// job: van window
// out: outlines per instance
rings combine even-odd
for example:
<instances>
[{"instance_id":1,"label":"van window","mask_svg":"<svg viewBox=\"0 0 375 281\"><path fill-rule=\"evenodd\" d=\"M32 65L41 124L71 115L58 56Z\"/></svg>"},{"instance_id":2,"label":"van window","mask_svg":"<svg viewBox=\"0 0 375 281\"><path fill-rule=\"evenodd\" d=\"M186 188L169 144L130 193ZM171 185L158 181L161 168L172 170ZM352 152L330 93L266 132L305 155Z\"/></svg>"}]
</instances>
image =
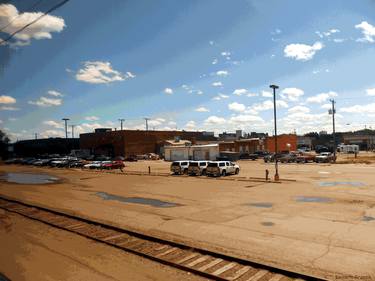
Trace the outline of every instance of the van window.
<instances>
[{"instance_id":1,"label":"van window","mask_svg":"<svg viewBox=\"0 0 375 281\"><path fill-rule=\"evenodd\" d=\"M219 164L220 168L221 167L225 166L225 164L226 163L222 162L220 163Z\"/></svg>"},{"instance_id":2,"label":"van window","mask_svg":"<svg viewBox=\"0 0 375 281\"><path fill-rule=\"evenodd\" d=\"M230 166L229 162L226 162L226 166Z\"/></svg>"},{"instance_id":3,"label":"van window","mask_svg":"<svg viewBox=\"0 0 375 281\"><path fill-rule=\"evenodd\" d=\"M182 162L181 165L184 166L188 165L188 162Z\"/></svg>"},{"instance_id":4,"label":"van window","mask_svg":"<svg viewBox=\"0 0 375 281\"><path fill-rule=\"evenodd\" d=\"M206 162L200 162L200 164L198 165L202 166L206 166L207 165Z\"/></svg>"},{"instance_id":5,"label":"van window","mask_svg":"<svg viewBox=\"0 0 375 281\"><path fill-rule=\"evenodd\" d=\"M179 162L174 162L170 165L175 166L179 166Z\"/></svg>"},{"instance_id":6,"label":"van window","mask_svg":"<svg viewBox=\"0 0 375 281\"><path fill-rule=\"evenodd\" d=\"M208 167L218 167L218 163L214 162L210 162L209 164L208 162Z\"/></svg>"},{"instance_id":7,"label":"van window","mask_svg":"<svg viewBox=\"0 0 375 281\"><path fill-rule=\"evenodd\" d=\"M192 162L188 165L191 166L195 167L198 166L198 162Z\"/></svg>"}]
</instances>

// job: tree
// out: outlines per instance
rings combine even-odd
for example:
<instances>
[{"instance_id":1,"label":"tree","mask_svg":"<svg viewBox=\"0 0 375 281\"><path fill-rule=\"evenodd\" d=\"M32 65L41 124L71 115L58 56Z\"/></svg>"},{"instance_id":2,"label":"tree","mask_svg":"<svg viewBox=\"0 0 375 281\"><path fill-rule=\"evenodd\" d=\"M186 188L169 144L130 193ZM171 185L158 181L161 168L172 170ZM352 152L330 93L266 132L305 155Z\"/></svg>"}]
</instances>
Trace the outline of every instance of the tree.
<instances>
[{"instance_id":1,"label":"tree","mask_svg":"<svg viewBox=\"0 0 375 281\"><path fill-rule=\"evenodd\" d=\"M6 157L8 152L8 144L10 141L9 137L6 134L6 133L1 130L0 131L0 159L2 159Z\"/></svg>"}]
</instances>

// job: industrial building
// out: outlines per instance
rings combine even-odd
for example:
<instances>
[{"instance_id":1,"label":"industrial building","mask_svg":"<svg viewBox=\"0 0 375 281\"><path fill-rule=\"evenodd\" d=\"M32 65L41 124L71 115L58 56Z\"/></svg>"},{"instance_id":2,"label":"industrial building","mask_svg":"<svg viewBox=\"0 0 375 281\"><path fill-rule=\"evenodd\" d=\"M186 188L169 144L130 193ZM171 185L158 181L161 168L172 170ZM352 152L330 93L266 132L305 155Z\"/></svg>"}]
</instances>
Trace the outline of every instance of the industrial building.
<instances>
[{"instance_id":1,"label":"industrial building","mask_svg":"<svg viewBox=\"0 0 375 281\"><path fill-rule=\"evenodd\" d=\"M349 134L344 134L343 137L343 143L347 145L354 145L352 144L358 145L360 150L370 150L375 149L375 135L369 135L371 134L366 135L362 134L355 134L351 133Z\"/></svg>"},{"instance_id":2,"label":"industrial building","mask_svg":"<svg viewBox=\"0 0 375 281\"><path fill-rule=\"evenodd\" d=\"M194 144L198 141L211 141L217 139L211 134L207 134L206 132L188 131L166 131L122 130L113 131L110 129L96 129L94 133L86 133L80 135L80 148L89 150L91 154L97 155L118 156L126 156L145 154L150 153L163 154L163 149L167 140L176 139L187 140Z\"/></svg>"},{"instance_id":3,"label":"industrial building","mask_svg":"<svg viewBox=\"0 0 375 281\"><path fill-rule=\"evenodd\" d=\"M46 155L57 154L64 155L69 154L72 150L76 150L80 148L80 143L78 138L47 138L45 139L38 139L24 140L18 141L13 144L12 152L13 156L26 157L34 157L40 155Z\"/></svg>"},{"instance_id":4,"label":"industrial building","mask_svg":"<svg viewBox=\"0 0 375 281\"><path fill-rule=\"evenodd\" d=\"M277 141L278 151L276 152L291 151L296 151L297 149L297 135L295 134L283 134L277 136ZM275 138L273 137L267 137L265 140L265 150L269 152L275 152Z\"/></svg>"},{"instance_id":5,"label":"industrial building","mask_svg":"<svg viewBox=\"0 0 375 281\"><path fill-rule=\"evenodd\" d=\"M219 155L219 144L208 144L206 145L176 146L165 146L164 151L165 155L164 156L167 161L190 160L215 160Z\"/></svg>"},{"instance_id":6,"label":"industrial building","mask_svg":"<svg viewBox=\"0 0 375 281\"><path fill-rule=\"evenodd\" d=\"M241 139L233 141L229 141L219 142L219 149L222 153L222 151L227 151L243 153L253 153L256 151L264 150L265 149L264 144L264 140L257 138L252 138L250 139Z\"/></svg>"}]
</instances>

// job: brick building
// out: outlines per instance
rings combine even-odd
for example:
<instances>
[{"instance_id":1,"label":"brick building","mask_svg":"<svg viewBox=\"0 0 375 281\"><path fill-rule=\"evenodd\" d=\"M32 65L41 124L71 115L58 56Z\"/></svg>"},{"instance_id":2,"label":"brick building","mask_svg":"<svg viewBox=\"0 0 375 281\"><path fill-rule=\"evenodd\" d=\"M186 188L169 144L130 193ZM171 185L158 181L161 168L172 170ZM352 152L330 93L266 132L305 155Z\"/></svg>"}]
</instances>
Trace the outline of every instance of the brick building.
<instances>
[{"instance_id":1,"label":"brick building","mask_svg":"<svg viewBox=\"0 0 375 281\"><path fill-rule=\"evenodd\" d=\"M228 141L220 142L219 145L219 150L222 151L229 151L243 153L252 153L256 151L263 150L265 149L264 145L264 141L258 138L253 138L251 139L243 139L232 141Z\"/></svg>"},{"instance_id":2,"label":"brick building","mask_svg":"<svg viewBox=\"0 0 375 281\"><path fill-rule=\"evenodd\" d=\"M155 153L160 154L164 145L166 140L170 140L176 138L178 138L191 141L193 145L197 141L210 140L215 139L213 136L205 134L204 132L178 131L154 131L132 130L113 131L105 130L96 130L95 133L86 133L80 135L80 149L89 149L91 153L97 155L120 156L126 156L150 153Z\"/></svg>"},{"instance_id":3,"label":"brick building","mask_svg":"<svg viewBox=\"0 0 375 281\"><path fill-rule=\"evenodd\" d=\"M277 138L278 152L287 151L296 151L297 149L297 135L295 134L281 134L283 135L278 135ZM265 150L269 152L275 152L275 141L274 137L267 137L265 140Z\"/></svg>"}]
</instances>

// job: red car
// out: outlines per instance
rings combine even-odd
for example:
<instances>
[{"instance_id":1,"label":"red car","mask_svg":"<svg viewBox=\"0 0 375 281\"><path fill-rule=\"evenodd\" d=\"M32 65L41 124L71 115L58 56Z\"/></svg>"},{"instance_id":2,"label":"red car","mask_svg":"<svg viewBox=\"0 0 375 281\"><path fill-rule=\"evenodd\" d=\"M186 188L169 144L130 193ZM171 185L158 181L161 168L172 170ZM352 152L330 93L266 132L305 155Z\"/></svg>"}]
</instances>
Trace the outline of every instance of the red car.
<instances>
[{"instance_id":1,"label":"red car","mask_svg":"<svg viewBox=\"0 0 375 281\"><path fill-rule=\"evenodd\" d=\"M107 163L102 166L103 169L121 169L125 167L124 163L122 162L124 161L112 161L111 163Z\"/></svg>"}]
</instances>

